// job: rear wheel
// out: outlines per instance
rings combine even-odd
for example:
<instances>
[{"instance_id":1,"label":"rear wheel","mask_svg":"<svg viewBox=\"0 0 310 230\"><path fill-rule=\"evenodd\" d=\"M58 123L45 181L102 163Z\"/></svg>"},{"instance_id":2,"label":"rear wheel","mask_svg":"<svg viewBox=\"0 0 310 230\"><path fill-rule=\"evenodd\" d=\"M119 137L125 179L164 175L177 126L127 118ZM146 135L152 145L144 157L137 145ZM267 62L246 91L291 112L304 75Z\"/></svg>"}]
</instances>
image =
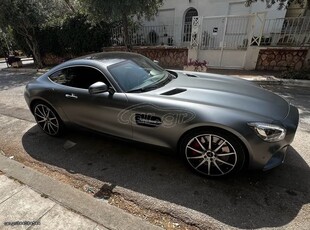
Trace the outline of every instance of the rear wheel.
<instances>
[{"instance_id":1,"label":"rear wheel","mask_svg":"<svg viewBox=\"0 0 310 230\"><path fill-rule=\"evenodd\" d=\"M33 113L37 123L43 131L47 134L51 136L59 136L63 133L64 127L64 126L61 120L56 112L48 105L44 103L39 102L34 105Z\"/></svg>"},{"instance_id":2,"label":"rear wheel","mask_svg":"<svg viewBox=\"0 0 310 230\"><path fill-rule=\"evenodd\" d=\"M230 175L235 173L239 171L243 167L245 160L245 153L242 146L237 138L232 135L222 131L216 130L209 130L198 130L191 133L185 136L181 142L180 148L182 156L189 167L196 172L203 175L211 177L221 177Z\"/></svg>"}]
</instances>

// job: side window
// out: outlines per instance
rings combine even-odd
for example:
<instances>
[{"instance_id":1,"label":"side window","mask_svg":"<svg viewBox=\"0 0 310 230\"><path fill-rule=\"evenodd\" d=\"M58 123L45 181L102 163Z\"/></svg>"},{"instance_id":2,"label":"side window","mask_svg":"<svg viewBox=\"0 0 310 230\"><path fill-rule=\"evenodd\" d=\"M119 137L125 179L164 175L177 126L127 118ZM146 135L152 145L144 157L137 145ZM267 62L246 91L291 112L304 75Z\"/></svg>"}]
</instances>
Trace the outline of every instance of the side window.
<instances>
[{"instance_id":1,"label":"side window","mask_svg":"<svg viewBox=\"0 0 310 230\"><path fill-rule=\"evenodd\" d=\"M59 71L58 71L54 73L50 76L49 75L50 80L51 80L56 83L60 84L65 85L67 84L66 71L67 70L61 70Z\"/></svg>"},{"instance_id":2,"label":"side window","mask_svg":"<svg viewBox=\"0 0 310 230\"><path fill-rule=\"evenodd\" d=\"M108 85L108 81L107 80L103 74L97 70L89 67L69 67L71 68L64 69L56 72L49 77L53 82L64 85L77 88L88 89L90 85L99 81L103 82Z\"/></svg>"}]
</instances>

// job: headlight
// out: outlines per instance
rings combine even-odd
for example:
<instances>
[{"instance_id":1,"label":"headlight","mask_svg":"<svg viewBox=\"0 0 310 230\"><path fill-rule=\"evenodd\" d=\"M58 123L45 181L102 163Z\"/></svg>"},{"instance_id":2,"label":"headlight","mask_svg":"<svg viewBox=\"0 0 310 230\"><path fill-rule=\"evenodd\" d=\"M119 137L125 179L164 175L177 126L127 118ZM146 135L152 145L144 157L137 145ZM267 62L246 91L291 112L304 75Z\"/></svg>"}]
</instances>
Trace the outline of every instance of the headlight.
<instances>
[{"instance_id":1,"label":"headlight","mask_svg":"<svg viewBox=\"0 0 310 230\"><path fill-rule=\"evenodd\" d=\"M265 141L269 142L273 142L280 141L284 139L286 134L286 129L278 125L263 123L257 122L253 122L255 123L248 123L248 125L254 129L257 135Z\"/></svg>"}]
</instances>

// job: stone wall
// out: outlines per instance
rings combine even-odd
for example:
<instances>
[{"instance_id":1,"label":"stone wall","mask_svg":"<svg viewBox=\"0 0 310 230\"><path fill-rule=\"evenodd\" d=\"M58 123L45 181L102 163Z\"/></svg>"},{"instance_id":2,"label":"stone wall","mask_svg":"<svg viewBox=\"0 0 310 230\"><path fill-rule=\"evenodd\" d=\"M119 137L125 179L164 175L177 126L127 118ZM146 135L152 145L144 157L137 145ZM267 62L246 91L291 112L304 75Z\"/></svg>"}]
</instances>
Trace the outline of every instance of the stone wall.
<instances>
[{"instance_id":1,"label":"stone wall","mask_svg":"<svg viewBox=\"0 0 310 230\"><path fill-rule=\"evenodd\" d=\"M259 53L256 66L256 70L276 70L274 71L282 70L280 71L287 70L301 70L304 66L305 61L308 51L308 49L279 48L269 48L265 49L260 49Z\"/></svg>"},{"instance_id":2,"label":"stone wall","mask_svg":"<svg viewBox=\"0 0 310 230\"><path fill-rule=\"evenodd\" d=\"M151 59L151 60L155 60L159 61L159 65L165 68L168 68L183 69L184 64L188 63L187 62L188 53L188 49L186 48L168 47L166 46L158 46L154 47L134 47L132 48L132 52L138 53L143 55ZM105 48L102 50L108 52L111 51L123 51L126 49L123 47L107 47L109 48Z\"/></svg>"},{"instance_id":3,"label":"stone wall","mask_svg":"<svg viewBox=\"0 0 310 230\"><path fill-rule=\"evenodd\" d=\"M42 57L42 62L43 60L44 65L49 66L54 66L59 64L76 57L77 56L69 55L63 56L59 56L52 54L46 54L46 55ZM80 56L82 56L81 54Z\"/></svg>"},{"instance_id":4,"label":"stone wall","mask_svg":"<svg viewBox=\"0 0 310 230\"><path fill-rule=\"evenodd\" d=\"M159 61L159 65L165 68L183 69L183 65L187 63L188 49L186 48L181 48L164 46L150 47L142 47L138 46L132 48L132 52L138 53L143 55L151 59L151 60L155 60ZM61 57L51 54L47 54L42 58L45 65L49 66L53 66L61 63L65 61L77 57L73 55L66 55ZM115 51L125 51L125 47L121 46L117 47L107 47L102 50L106 52ZM83 56L82 54L77 56Z\"/></svg>"}]
</instances>

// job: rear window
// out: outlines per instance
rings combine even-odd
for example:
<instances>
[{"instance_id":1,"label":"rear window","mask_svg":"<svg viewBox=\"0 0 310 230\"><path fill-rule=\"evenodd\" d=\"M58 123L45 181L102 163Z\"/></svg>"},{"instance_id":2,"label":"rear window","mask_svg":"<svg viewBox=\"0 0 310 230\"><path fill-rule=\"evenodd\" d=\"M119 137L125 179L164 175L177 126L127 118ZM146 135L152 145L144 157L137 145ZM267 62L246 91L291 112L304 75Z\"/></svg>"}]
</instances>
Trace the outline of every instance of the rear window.
<instances>
[{"instance_id":1,"label":"rear window","mask_svg":"<svg viewBox=\"0 0 310 230\"><path fill-rule=\"evenodd\" d=\"M107 80L103 74L97 70L93 68L89 67L71 67L69 68L63 69L56 72L49 76L49 79L55 83L67 86L84 89L88 89L90 85L91 85L97 82L103 82L106 84L108 84Z\"/></svg>"}]
</instances>

